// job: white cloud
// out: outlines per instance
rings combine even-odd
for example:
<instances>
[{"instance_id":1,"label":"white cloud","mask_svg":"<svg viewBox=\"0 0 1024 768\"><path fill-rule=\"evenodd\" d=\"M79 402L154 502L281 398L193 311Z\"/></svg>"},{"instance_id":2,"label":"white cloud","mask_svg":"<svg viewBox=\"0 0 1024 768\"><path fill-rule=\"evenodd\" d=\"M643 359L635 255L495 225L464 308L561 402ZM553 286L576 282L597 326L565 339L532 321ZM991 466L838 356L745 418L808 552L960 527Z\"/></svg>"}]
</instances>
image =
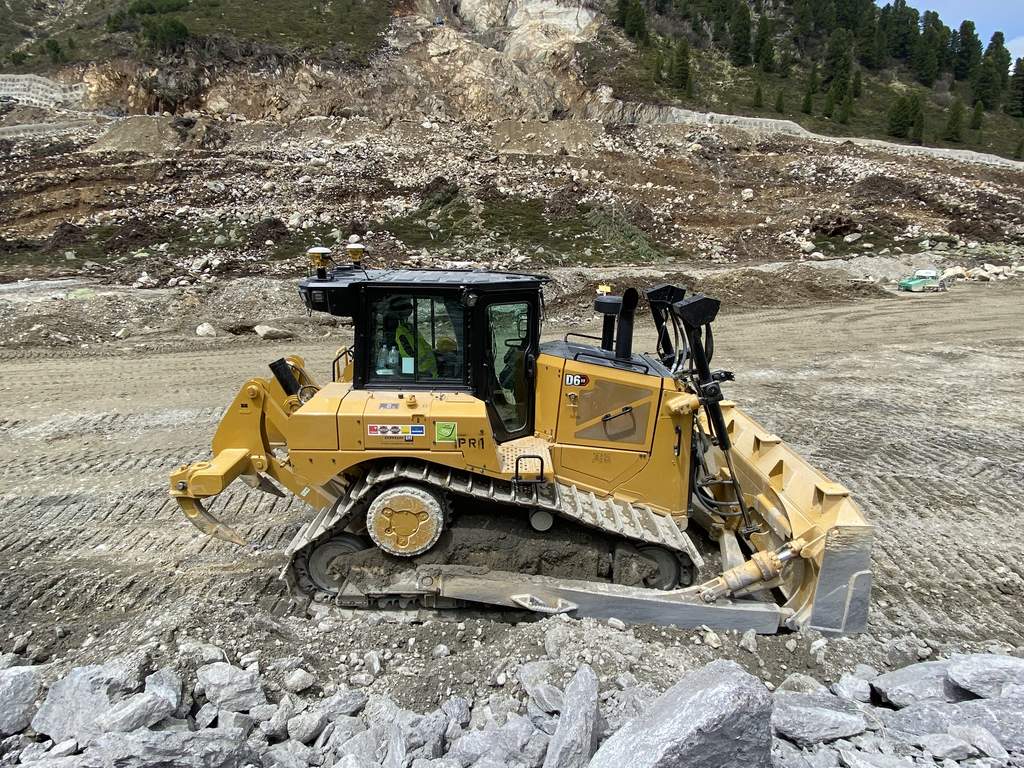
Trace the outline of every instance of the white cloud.
<instances>
[{"instance_id":1,"label":"white cloud","mask_svg":"<svg viewBox=\"0 0 1024 768\"><path fill-rule=\"evenodd\" d=\"M1020 36L1006 42L1007 47L1011 53L1014 61L1019 58L1024 58L1024 36Z\"/></svg>"}]
</instances>

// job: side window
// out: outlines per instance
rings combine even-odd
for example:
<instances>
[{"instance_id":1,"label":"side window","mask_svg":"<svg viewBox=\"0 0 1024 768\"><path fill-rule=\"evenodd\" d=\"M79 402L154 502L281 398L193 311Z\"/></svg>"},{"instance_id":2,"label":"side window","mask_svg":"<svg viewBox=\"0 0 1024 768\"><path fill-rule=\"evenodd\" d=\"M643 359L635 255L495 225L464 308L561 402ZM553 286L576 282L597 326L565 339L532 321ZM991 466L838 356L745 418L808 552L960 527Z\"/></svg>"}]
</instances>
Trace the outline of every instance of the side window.
<instances>
[{"instance_id":1,"label":"side window","mask_svg":"<svg viewBox=\"0 0 1024 768\"><path fill-rule=\"evenodd\" d=\"M530 304L525 302L490 304L487 308L488 328L490 337L488 351L494 378L491 384L491 398L495 409L507 432L514 433L527 426L530 414L531 388L528 377L526 360L530 343Z\"/></svg>"},{"instance_id":2,"label":"side window","mask_svg":"<svg viewBox=\"0 0 1024 768\"><path fill-rule=\"evenodd\" d=\"M457 298L413 295L386 295L375 301L372 312L373 326L371 346L369 379L375 383L390 382L418 383L434 381L462 382L464 375L464 334L463 307Z\"/></svg>"}]
</instances>

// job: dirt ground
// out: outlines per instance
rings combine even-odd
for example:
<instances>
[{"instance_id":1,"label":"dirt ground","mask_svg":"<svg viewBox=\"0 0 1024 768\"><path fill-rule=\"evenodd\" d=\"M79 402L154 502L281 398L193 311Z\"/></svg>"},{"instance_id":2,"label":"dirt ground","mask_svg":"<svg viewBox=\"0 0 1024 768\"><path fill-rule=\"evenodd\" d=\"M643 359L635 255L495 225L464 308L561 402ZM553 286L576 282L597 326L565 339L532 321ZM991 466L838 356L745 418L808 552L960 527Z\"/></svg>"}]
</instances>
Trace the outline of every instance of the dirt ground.
<instances>
[{"instance_id":1,"label":"dirt ground","mask_svg":"<svg viewBox=\"0 0 1024 768\"><path fill-rule=\"evenodd\" d=\"M421 624L307 619L297 615L277 577L275 556L245 557L229 545L205 539L187 523L166 495L167 473L177 465L204 457L221 412L247 377L267 374L266 362L287 353L302 354L315 372L327 372L336 344L188 338L168 347L25 348L0 351L0 505L5 517L0 543L0 639L32 632L30 649L38 658L70 663L149 641L160 647L188 636L240 651L260 647L267 655L313 655L312 666L341 676L350 650L377 647L403 649L448 642L454 655L431 663L428 673L387 683L397 699L419 703L488 683L514 647L518 659L544 652L545 640L561 623L554 618L525 628L485 619ZM963 285L946 294L906 295L831 306L725 315L716 329L716 365L737 372L727 394L831 477L848 486L877 528L869 634L828 644L837 664L867 660L882 665L961 648L1024 645L1024 545L1017 529L1024 479L1024 286L1005 284ZM590 634L634 644L621 653L593 654L606 675L624 666L656 685L667 664L688 665L694 657L739 654L734 639L719 649L700 644L700 633L649 627L618 634L601 625ZM302 503L258 494L237 483L213 507L250 539L270 548L286 543L307 514ZM831 672L803 655L785 663L784 638L761 639L762 652L748 660L770 679L804 666L823 678ZM652 347L647 331L636 348Z\"/></svg>"}]
</instances>

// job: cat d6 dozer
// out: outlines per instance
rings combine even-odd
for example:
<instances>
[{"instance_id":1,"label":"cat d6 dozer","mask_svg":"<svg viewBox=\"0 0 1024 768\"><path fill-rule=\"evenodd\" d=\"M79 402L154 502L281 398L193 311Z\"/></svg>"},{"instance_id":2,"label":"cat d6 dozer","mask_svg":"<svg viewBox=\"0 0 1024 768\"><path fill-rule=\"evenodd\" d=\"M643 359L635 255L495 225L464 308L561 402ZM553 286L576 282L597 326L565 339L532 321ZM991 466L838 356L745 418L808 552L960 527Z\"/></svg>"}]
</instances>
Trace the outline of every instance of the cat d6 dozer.
<instances>
[{"instance_id":1,"label":"cat d6 dozer","mask_svg":"<svg viewBox=\"0 0 1024 768\"><path fill-rule=\"evenodd\" d=\"M503 272L366 269L360 264L334 266L322 252L313 255L315 271L298 283L307 310L353 319L354 343L335 357L330 382L319 384L296 355L269 364L273 376L246 381L226 412L213 440L213 458L181 467L170 476L170 491L190 521L206 534L242 546L251 546L242 533L260 531L258 510L236 511L230 525L203 506L236 479L279 497L287 489L311 510L284 551L282 577L296 596L348 607L477 608L619 619L625 622L774 632L809 627L831 635L863 631L868 619L872 530L845 487L830 480L723 396L722 385L734 375L711 367L718 300L671 285L598 293L594 307L601 319L601 336L574 334L541 344L544 276ZM634 319L643 298L653 318L656 352L633 352Z\"/></svg>"}]
</instances>

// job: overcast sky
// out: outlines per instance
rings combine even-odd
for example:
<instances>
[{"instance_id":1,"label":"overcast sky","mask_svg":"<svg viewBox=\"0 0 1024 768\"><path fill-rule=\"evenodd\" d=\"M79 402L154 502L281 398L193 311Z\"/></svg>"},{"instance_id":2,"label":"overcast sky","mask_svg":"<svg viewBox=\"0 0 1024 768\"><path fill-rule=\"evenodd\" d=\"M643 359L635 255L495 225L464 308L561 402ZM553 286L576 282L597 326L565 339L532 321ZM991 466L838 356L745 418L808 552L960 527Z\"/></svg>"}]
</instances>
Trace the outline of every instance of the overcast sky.
<instances>
[{"instance_id":1,"label":"overcast sky","mask_svg":"<svg viewBox=\"0 0 1024 768\"><path fill-rule=\"evenodd\" d=\"M1008 47L1015 59L1024 56L1024 0L972 0L968 2L953 0L910 0L909 4L922 11L933 10L938 12L946 25L956 30L963 18L969 18L976 23L982 42L986 47L993 32L1000 30L1004 32Z\"/></svg>"}]
</instances>

